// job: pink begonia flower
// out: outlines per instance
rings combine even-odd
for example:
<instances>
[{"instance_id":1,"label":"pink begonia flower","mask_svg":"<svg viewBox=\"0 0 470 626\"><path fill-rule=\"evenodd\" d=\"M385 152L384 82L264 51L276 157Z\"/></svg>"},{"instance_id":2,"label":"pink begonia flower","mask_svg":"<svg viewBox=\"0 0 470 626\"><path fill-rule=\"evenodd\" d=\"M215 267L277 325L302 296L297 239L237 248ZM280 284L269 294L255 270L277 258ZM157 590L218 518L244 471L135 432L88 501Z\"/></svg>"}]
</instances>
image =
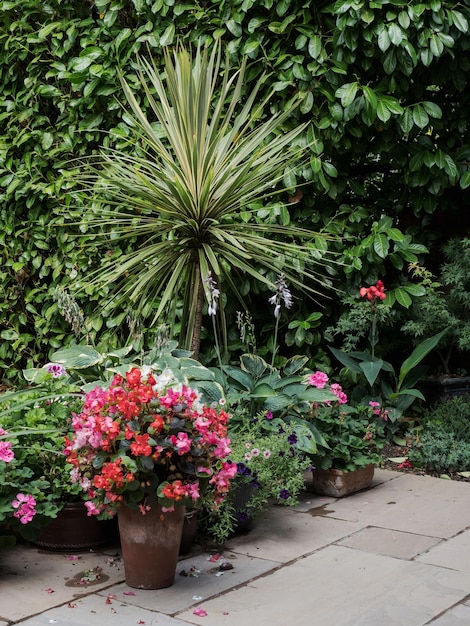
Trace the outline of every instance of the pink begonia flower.
<instances>
[{"instance_id":1,"label":"pink begonia flower","mask_svg":"<svg viewBox=\"0 0 470 626\"><path fill-rule=\"evenodd\" d=\"M274 417L272 412L271 411L267 411L265 415L266 419L270 420L274 419L272 418Z\"/></svg>"},{"instance_id":2,"label":"pink begonia flower","mask_svg":"<svg viewBox=\"0 0 470 626\"><path fill-rule=\"evenodd\" d=\"M328 377L325 373L320 371L316 371L316 372L310 375L308 380L308 384L314 386L319 389L323 389L326 385L328 381Z\"/></svg>"},{"instance_id":3,"label":"pink begonia flower","mask_svg":"<svg viewBox=\"0 0 470 626\"><path fill-rule=\"evenodd\" d=\"M186 433L179 431L177 435L171 435L170 439L172 443L177 449L179 456L190 452L191 448L192 441Z\"/></svg>"}]
</instances>

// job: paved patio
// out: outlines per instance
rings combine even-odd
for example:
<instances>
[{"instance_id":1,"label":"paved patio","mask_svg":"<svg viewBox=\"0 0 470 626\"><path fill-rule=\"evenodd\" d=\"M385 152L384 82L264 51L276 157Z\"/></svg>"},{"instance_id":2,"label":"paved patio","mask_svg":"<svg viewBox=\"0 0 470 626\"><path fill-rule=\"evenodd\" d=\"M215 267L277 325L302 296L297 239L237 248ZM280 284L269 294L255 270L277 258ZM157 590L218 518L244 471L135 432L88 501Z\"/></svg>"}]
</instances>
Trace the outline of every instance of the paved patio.
<instances>
[{"instance_id":1,"label":"paved patio","mask_svg":"<svg viewBox=\"0 0 470 626\"><path fill-rule=\"evenodd\" d=\"M94 553L58 554L23 545L0 555L0 626L22 623L26 626L107 626L130 626L136 624L160 626L292 626L423 626L470 626L470 484L377 469L373 485L369 490L343 499L326 498L305 492L299 506L294 509L272 507L250 532L230 540L221 553L196 545L179 563L175 584L169 589L154 591L132 589L126 585L118 547Z\"/></svg>"}]
</instances>

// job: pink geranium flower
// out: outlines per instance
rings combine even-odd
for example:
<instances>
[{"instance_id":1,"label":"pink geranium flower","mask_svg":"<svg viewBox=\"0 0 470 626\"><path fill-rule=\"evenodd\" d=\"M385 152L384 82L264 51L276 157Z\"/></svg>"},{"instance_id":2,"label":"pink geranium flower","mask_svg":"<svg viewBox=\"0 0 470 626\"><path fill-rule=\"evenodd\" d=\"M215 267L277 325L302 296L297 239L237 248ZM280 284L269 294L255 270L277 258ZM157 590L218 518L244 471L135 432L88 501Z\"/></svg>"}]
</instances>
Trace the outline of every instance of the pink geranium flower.
<instances>
[{"instance_id":1,"label":"pink geranium flower","mask_svg":"<svg viewBox=\"0 0 470 626\"><path fill-rule=\"evenodd\" d=\"M323 389L328 382L328 375L321 371L317 371L310 375L308 380L308 384L315 387L319 389Z\"/></svg>"}]
</instances>

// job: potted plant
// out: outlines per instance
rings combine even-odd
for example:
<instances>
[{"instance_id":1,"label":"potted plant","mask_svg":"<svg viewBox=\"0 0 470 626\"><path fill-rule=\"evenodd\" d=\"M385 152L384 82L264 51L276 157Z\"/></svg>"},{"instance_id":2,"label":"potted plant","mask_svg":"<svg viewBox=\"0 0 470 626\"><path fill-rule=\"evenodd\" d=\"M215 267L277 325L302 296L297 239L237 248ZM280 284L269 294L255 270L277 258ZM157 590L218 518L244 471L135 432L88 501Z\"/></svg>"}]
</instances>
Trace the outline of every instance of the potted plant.
<instances>
[{"instance_id":1,"label":"potted plant","mask_svg":"<svg viewBox=\"0 0 470 626\"><path fill-rule=\"evenodd\" d=\"M338 383L329 384L330 391L336 396L336 400L313 404L308 418L322 434L324 442L319 444L316 453L312 455L313 475L313 490L319 494L341 497L370 486L374 473L374 468L381 460L381 452L386 440L385 426L388 419L388 412L376 401L369 401L368 405L357 405L351 406L347 404L348 398ZM318 371L309 377L309 384L318 388L325 388L329 381L328 377L324 372Z\"/></svg>"},{"instance_id":2,"label":"potted plant","mask_svg":"<svg viewBox=\"0 0 470 626\"><path fill-rule=\"evenodd\" d=\"M110 542L113 536L110 527L87 519L86 510L81 500L79 486L71 483L69 475L70 468L64 453L64 442L66 434L71 432L72 413L81 407L82 397L81 390L71 379L61 365L52 363L25 372L30 385L25 389L4 393L0 398L2 434L2 446L10 451L0 462L0 526L4 544L12 544L17 536L36 542L43 547L53 549L74 550L94 548Z\"/></svg>"},{"instance_id":3,"label":"potted plant","mask_svg":"<svg viewBox=\"0 0 470 626\"><path fill-rule=\"evenodd\" d=\"M89 514L105 519L117 514L127 583L131 586L148 589L162 588L173 584L184 519L185 505L196 507L209 502L215 506L228 491L231 479L236 472L236 465L228 461L230 450L227 434L228 414L222 409L202 403L199 393L175 379L169 368L157 374L148 366L131 368L125 375L116 374L108 387L96 387L87 393L82 409L73 419L73 436L66 448L68 459L72 466L71 481L81 486Z\"/></svg>"},{"instance_id":4,"label":"potted plant","mask_svg":"<svg viewBox=\"0 0 470 626\"><path fill-rule=\"evenodd\" d=\"M298 503L298 495L305 487L304 472L311 467L311 462L307 455L297 447L298 439L293 426L267 412L258 414L252 418L238 414L231 416L230 427L231 452L228 458L236 465L237 471L231 484L228 495L217 509L205 509L203 519L204 528L221 543L234 533L248 530L255 518L265 511L269 503L292 507Z\"/></svg>"},{"instance_id":5,"label":"potted plant","mask_svg":"<svg viewBox=\"0 0 470 626\"><path fill-rule=\"evenodd\" d=\"M470 350L470 238L450 239L443 247L444 262L441 266L438 277L434 277L430 271L416 264L411 265L412 274L418 278L425 289L425 295L415 301L410 310L409 320L402 327L403 332L413 337L414 342L438 333L443 333L433 353L437 357L431 365L434 373L423 381L423 388L431 402L470 393L470 378L464 354Z\"/></svg>"}]
</instances>

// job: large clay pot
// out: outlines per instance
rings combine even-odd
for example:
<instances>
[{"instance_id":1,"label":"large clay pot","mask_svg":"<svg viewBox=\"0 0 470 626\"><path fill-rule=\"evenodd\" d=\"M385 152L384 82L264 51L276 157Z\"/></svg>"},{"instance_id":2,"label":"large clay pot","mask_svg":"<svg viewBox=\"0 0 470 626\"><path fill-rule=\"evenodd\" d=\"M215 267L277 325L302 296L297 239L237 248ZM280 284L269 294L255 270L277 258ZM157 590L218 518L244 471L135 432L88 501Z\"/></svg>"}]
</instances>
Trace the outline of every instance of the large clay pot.
<instances>
[{"instance_id":1,"label":"large clay pot","mask_svg":"<svg viewBox=\"0 0 470 626\"><path fill-rule=\"evenodd\" d=\"M174 582L183 528L185 513L185 506L176 506L172 512L163 512L161 506L155 505L144 516L139 510L135 510L123 505L118 512L118 521L126 583L132 587L142 589L159 589L171 586Z\"/></svg>"},{"instance_id":2,"label":"large clay pot","mask_svg":"<svg viewBox=\"0 0 470 626\"><path fill-rule=\"evenodd\" d=\"M34 540L34 544L46 549L56 551L79 551L99 548L109 545L118 541L118 533L116 519L101 521L95 517L87 515L87 510L83 502L69 502L59 512L56 518L51 519L41 532L38 538Z\"/></svg>"},{"instance_id":3,"label":"large clay pot","mask_svg":"<svg viewBox=\"0 0 470 626\"><path fill-rule=\"evenodd\" d=\"M334 468L327 470L317 469L313 470L313 475L312 490L317 494L340 498L362 490L369 487L373 479L375 466L372 464L354 471L346 472Z\"/></svg>"}]
</instances>

